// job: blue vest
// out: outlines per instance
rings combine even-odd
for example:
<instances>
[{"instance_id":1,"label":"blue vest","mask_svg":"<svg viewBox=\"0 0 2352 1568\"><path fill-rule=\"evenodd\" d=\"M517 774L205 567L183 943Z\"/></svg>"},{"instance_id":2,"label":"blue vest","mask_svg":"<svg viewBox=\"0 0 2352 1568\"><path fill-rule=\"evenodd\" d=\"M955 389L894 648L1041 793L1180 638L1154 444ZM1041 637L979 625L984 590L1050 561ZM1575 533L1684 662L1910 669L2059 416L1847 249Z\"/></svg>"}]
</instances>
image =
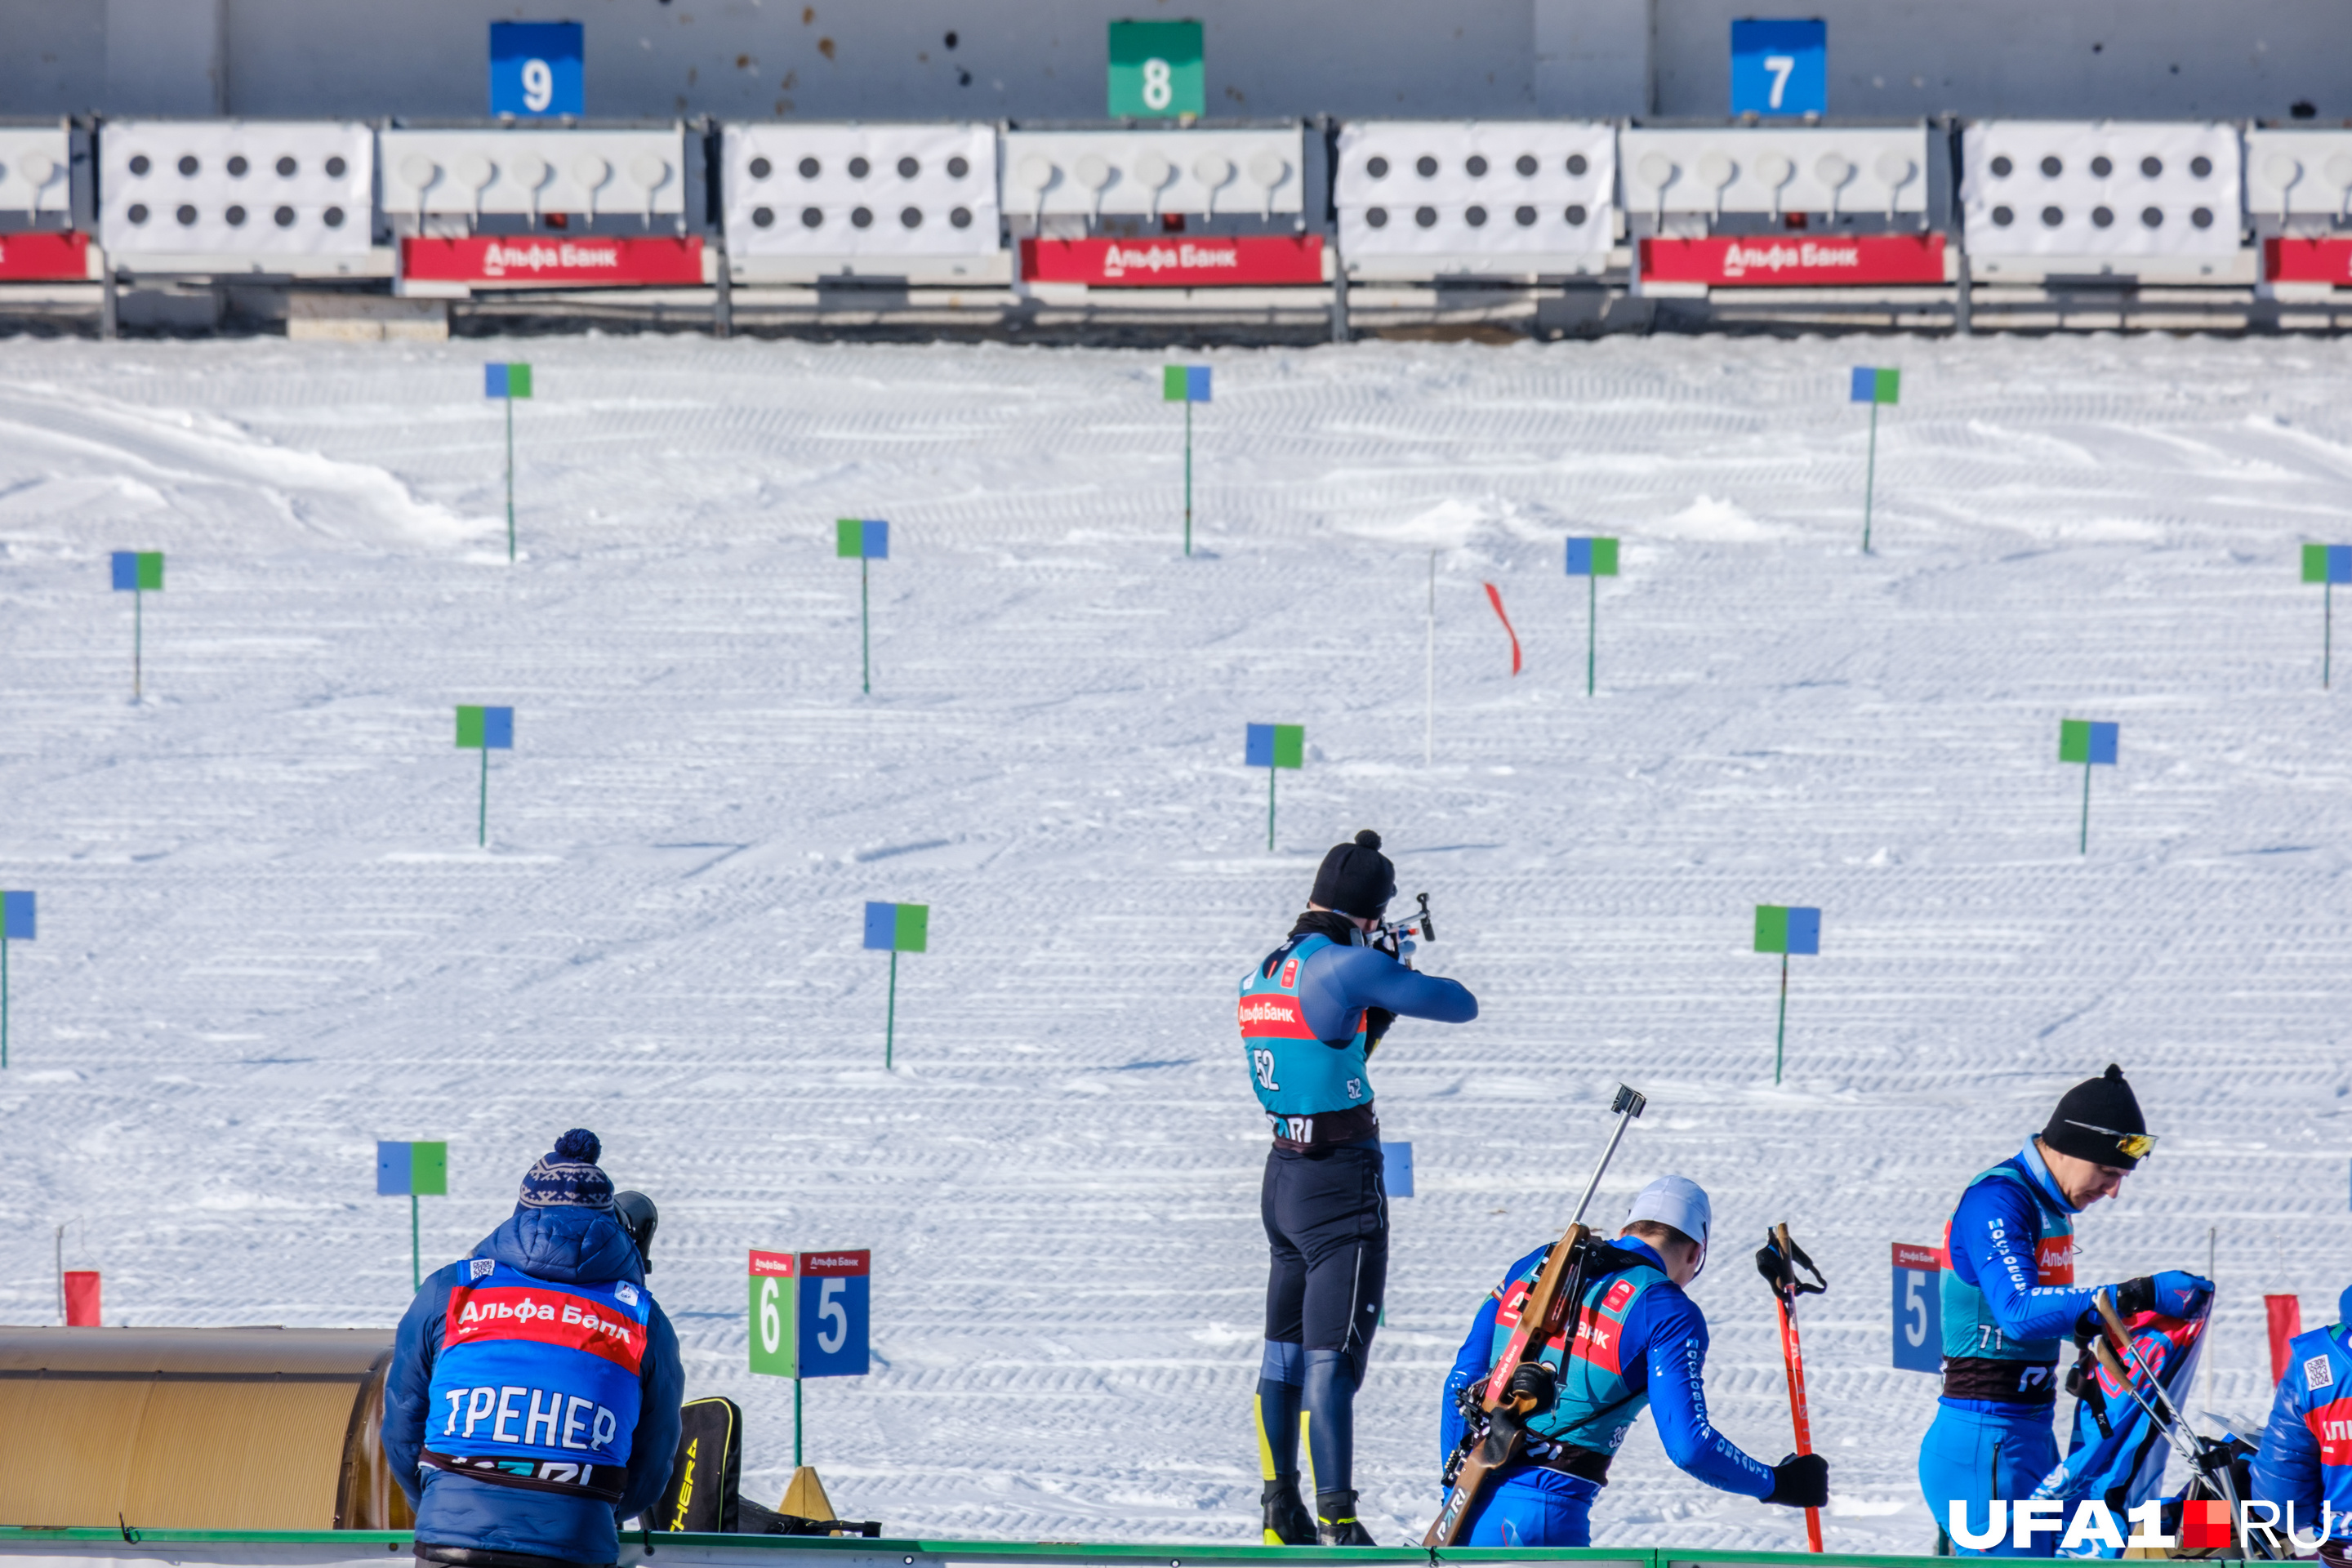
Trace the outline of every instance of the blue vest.
<instances>
[{"instance_id":1,"label":"blue vest","mask_svg":"<svg viewBox=\"0 0 2352 1568\"><path fill-rule=\"evenodd\" d=\"M1336 944L1327 936L1316 932L1298 940L1268 974L1263 963L1251 971L1242 984L1236 1010L1253 1089L1269 1117L1309 1117L1370 1105L1373 1097L1366 1069L1367 1042L1361 1009L1353 1017L1351 1037L1338 1046L1316 1038L1305 1019L1297 984L1305 962L1316 952Z\"/></svg>"},{"instance_id":2,"label":"blue vest","mask_svg":"<svg viewBox=\"0 0 2352 1568\"><path fill-rule=\"evenodd\" d=\"M1633 1390L1620 1362L1623 1325L1642 1295L1669 1278L1655 1267L1643 1264L1592 1280L1584 1290L1576 1316L1573 1352L1567 1350L1568 1334L1558 1335L1543 1345L1538 1357L1554 1369L1559 1394L1552 1410L1528 1422L1530 1437L1613 1454L1648 1405L1648 1389ZM1520 1310L1549 1253L1541 1254L1507 1287L1497 1310L1489 1366L1500 1359L1518 1325Z\"/></svg>"},{"instance_id":3,"label":"blue vest","mask_svg":"<svg viewBox=\"0 0 2352 1568\"><path fill-rule=\"evenodd\" d=\"M2006 1337L1993 1318L1980 1288L1962 1281L1951 1265L1951 1221L1948 1220L1944 1241L1945 1266L1939 1280L1943 1355L1947 1358L2053 1363L2068 1348L2063 1340L2020 1342ZM1971 1188L1987 1180L2001 1180L2023 1189L2034 1202L2039 1228L2032 1242L2036 1267L2035 1286L2074 1286L2074 1223L2072 1214L2053 1204L2036 1183L2017 1168L2012 1161L2005 1161L1974 1177L1968 1185Z\"/></svg>"},{"instance_id":4,"label":"blue vest","mask_svg":"<svg viewBox=\"0 0 2352 1568\"><path fill-rule=\"evenodd\" d=\"M467 1278L449 1294L442 1345L435 1362L424 1447L448 1456L485 1456L620 1467L627 1465L640 1410L640 1371L647 1342L652 1302L644 1287L623 1281L554 1285L483 1258L469 1261Z\"/></svg>"}]
</instances>

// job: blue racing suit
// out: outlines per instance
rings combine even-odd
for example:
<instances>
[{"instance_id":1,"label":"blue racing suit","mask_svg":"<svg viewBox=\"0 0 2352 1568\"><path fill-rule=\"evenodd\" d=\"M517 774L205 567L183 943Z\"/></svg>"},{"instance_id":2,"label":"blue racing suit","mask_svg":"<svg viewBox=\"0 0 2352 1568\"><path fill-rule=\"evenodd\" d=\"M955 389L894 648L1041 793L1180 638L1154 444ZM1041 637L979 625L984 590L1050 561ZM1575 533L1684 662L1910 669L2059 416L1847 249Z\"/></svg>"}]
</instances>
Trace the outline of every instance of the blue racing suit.
<instances>
[{"instance_id":1,"label":"blue racing suit","mask_svg":"<svg viewBox=\"0 0 2352 1568\"><path fill-rule=\"evenodd\" d=\"M1540 1355L1560 1375L1559 1401L1552 1411L1530 1420L1526 1452L1493 1481L1467 1517L1456 1544L1471 1546L1589 1546L1590 1509L1605 1478L1606 1463L1648 1406L1655 1411L1662 1445L1676 1466L1712 1487L1760 1500L1774 1489L1773 1471L1724 1437L1708 1421L1702 1380L1709 1336L1700 1310L1664 1274L1662 1259L1647 1243L1629 1235L1610 1244L1639 1261L1592 1279L1584 1289L1572 1353L1557 1336ZM1487 1380L1518 1309L1549 1251L1546 1247L1521 1258L1480 1308L1447 1378L1440 1415L1440 1465L1459 1444L1465 1426L1455 1401L1460 1389Z\"/></svg>"},{"instance_id":2,"label":"blue racing suit","mask_svg":"<svg viewBox=\"0 0 2352 1568\"><path fill-rule=\"evenodd\" d=\"M1388 1220L1379 1126L1365 1063L1393 1015L1459 1023L1476 1017L1477 1001L1460 983L1418 973L1386 952L1365 945L1365 935L1342 915L1313 910L1300 917L1288 939L1241 977L1236 1016L1253 1089L1275 1132L1262 1182L1261 1212L1270 1252L1264 1352L1256 1403L1262 1475L1270 1485L1297 1474L1303 1413L1318 1495L1352 1490L1352 1399L1365 1374L1370 1341L1380 1320L1388 1256Z\"/></svg>"},{"instance_id":3,"label":"blue racing suit","mask_svg":"<svg viewBox=\"0 0 2352 1568\"><path fill-rule=\"evenodd\" d=\"M2058 1362L2098 1288L2074 1284L2073 1207L2031 1139L2017 1154L1977 1176L1964 1193L1947 1230L1941 1305L1944 1329L1944 1390L1919 1453L1918 1478L1933 1520L1947 1531L1955 1501L1968 1507L1970 1530L1983 1526L1991 1499L2025 1500L2061 1460L2053 1428ZM1990 1550L1953 1549L1962 1555L2054 1556L2059 1537L2053 1531L2017 1548L2012 1533Z\"/></svg>"},{"instance_id":4,"label":"blue racing suit","mask_svg":"<svg viewBox=\"0 0 2352 1568\"><path fill-rule=\"evenodd\" d=\"M2251 1469L2251 1498L2279 1508L2278 1528L2336 1541L2339 1558L2352 1542L2352 1321L2302 1334L2289 1342L2287 1369L2279 1384L2268 1426ZM2346 1291L2344 1309L2352 1315L2352 1290Z\"/></svg>"}]
</instances>

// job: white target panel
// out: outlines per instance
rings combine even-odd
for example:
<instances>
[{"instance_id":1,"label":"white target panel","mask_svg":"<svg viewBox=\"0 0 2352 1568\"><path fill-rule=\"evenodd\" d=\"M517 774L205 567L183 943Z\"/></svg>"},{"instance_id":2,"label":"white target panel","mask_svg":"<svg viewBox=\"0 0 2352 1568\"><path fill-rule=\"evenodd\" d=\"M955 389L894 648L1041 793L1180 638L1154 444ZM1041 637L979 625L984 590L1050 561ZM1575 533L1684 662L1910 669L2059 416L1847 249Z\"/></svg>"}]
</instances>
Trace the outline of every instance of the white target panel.
<instances>
[{"instance_id":1,"label":"white target panel","mask_svg":"<svg viewBox=\"0 0 2352 1568\"><path fill-rule=\"evenodd\" d=\"M1927 213L1929 151L1927 127L1864 128L1769 126L1694 130L1626 129L1618 137L1623 205L1630 214L1780 215L1791 212L1831 215L1879 214L1889 219Z\"/></svg>"},{"instance_id":2,"label":"white target panel","mask_svg":"<svg viewBox=\"0 0 2352 1568\"><path fill-rule=\"evenodd\" d=\"M374 138L366 125L352 121L107 121L100 127L100 236L110 254L120 256L249 258L365 256L372 245Z\"/></svg>"},{"instance_id":3,"label":"white target panel","mask_svg":"<svg viewBox=\"0 0 2352 1568\"><path fill-rule=\"evenodd\" d=\"M806 124L728 125L723 141L725 224L730 257L851 258L947 258L988 255L1003 249L997 200L996 136L992 126L968 124Z\"/></svg>"},{"instance_id":4,"label":"white target panel","mask_svg":"<svg viewBox=\"0 0 2352 1568\"><path fill-rule=\"evenodd\" d=\"M1259 216L1297 215L1303 210L1303 142L1301 130L1294 129L1062 132L1009 132L1003 136L1002 198L1005 213L1013 217L1192 215Z\"/></svg>"},{"instance_id":5,"label":"white target panel","mask_svg":"<svg viewBox=\"0 0 2352 1568\"><path fill-rule=\"evenodd\" d=\"M58 214L70 212L70 152L64 126L35 128L0 128L0 210L37 214Z\"/></svg>"},{"instance_id":6,"label":"white target panel","mask_svg":"<svg viewBox=\"0 0 2352 1568\"><path fill-rule=\"evenodd\" d=\"M2252 216L2283 220L2287 217L2336 218L2352 216L2352 130L2255 130L2246 132L2246 205Z\"/></svg>"},{"instance_id":7,"label":"white target panel","mask_svg":"<svg viewBox=\"0 0 2352 1568\"><path fill-rule=\"evenodd\" d=\"M1974 258L2191 258L2229 256L2241 248L2242 206L2241 142L2235 127L2221 123L2007 121L1970 124L1963 132L1962 200L1968 252Z\"/></svg>"},{"instance_id":8,"label":"white target panel","mask_svg":"<svg viewBox=\"0 0 2352 1568\"><path fill-rule=\"evenodd\" d=\"M1340 132L1336 183L1341 252L1350 268L1402 258L1437 263L1449 271L1558 269L1590 271L1602 263L1612 242L1617 137L1611 124L1570 121L1368 121L1348 123Z\"/></svg>"},{"instance_id":9,"label":"white target panel","mask_svg":"<svg viewBox=\"0 0 2352 1568\"><path fill-rule=\"evenodd\" d=\"M522 216L535 220L548 214L635 216L647 221L681 218L686 211L684 129L611 130L527 126L456 130L384 130L377 138L383 166L383 206L388 217L419 223L427 216Z\"/></svg>"}]
</instances>

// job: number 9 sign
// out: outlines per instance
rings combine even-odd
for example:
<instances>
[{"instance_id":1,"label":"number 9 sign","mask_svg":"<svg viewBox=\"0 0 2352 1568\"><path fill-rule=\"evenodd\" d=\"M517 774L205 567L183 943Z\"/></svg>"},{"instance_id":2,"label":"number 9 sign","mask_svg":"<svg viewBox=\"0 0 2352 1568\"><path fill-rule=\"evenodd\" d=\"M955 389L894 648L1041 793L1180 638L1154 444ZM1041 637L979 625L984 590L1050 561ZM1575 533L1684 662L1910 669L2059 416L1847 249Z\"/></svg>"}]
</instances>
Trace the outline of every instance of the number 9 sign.
<instances>
[{"instance_id":1,"label":"number 9 sign","mask_svg":"<svg viewBox=\"0 0 2352 1568\"><path fill-rule=\"evenodd\" d=\"M1940 1316L1941 1255L1937 1249L1902 1244L1893 1244L1893 1364L1895 1368L1936 1373L1941 1371L1942 1340Z\"/></svg>"},{"instance_id":2,"label":"number 9 sign","mask_svg":"<svg viewBox=\"0 0 2352 1568\"><path fill-rule=\"evenodd\" d=\"M540 23L498 22L490 24L490 110L493 116L524 118L580 117L583 112L583 26L574 22Z\"/></svg>"},{"instance_id":3,"label":"number 9 sign","mask_svg":"<svg viewBox=\"0 0 2352 1568\"><path fill-rule=\"evenodd\" d=\"M861 1375L869 1372L870 1252L860 1249L788 1253L752 1251L750 1255L749 1303L749 1367L754 1373L798 1378Z\"/></svg>"}]
</instances>

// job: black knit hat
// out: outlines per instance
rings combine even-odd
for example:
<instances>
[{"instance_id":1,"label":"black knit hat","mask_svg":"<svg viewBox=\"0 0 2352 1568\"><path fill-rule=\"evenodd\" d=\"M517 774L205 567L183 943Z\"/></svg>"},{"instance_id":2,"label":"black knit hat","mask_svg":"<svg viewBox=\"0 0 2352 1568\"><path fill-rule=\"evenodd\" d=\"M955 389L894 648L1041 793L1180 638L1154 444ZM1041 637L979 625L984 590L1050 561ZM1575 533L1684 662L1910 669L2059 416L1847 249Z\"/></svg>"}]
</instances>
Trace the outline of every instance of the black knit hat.
<instances>
[{"instance_id":1,"label":"black knit hat","mask_svg":"<svg viewBox=\"0 0 2352 1568\"><path fill-rule=\"evenodd\" d=\"M1380 851L1381 837L1376 831L1360 830L1351 842L1333 847L1321 861L1309 901L1339 913L1360 919L1379 919L1397 889L1393 866Z\"/></svg>"},{"instance_id":2,"label":"black knit hat","mask_svg":"<svg viewBox=\"0 0 2352 1568\"><path fill-rule=\"evenodd\" d=\"M2138 1102L2117 1065L2109 1064L2103 1076L2078 1083L2063 1097L2040 1137L2044 1144L2058 1152L2101 1165L2132 1170L2154 1141L2146 1137L2146 1125Z\"/></svg>"}]
</instances>

